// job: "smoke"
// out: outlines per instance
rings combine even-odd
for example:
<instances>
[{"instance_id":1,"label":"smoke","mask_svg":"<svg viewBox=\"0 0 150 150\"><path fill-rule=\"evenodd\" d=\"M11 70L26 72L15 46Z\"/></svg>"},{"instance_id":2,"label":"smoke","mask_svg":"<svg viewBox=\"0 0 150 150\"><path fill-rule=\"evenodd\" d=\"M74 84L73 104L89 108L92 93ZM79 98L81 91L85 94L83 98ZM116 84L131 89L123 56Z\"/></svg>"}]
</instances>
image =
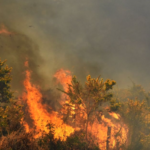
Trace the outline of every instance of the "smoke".
<instances>
[{"instance_id":1,"label":"smoke","mask_svg":"<svg viewBox=\"0 0 150 150\"><path fill-rule=\"evenodd\" d=\"M62 68L71 70L81 81L85 80L86 75L91 74L93 78L101 75L104 79L109 78L116 80L119 87L126 87L131 84L129 79L131 79L136 83L141 84L148 89L149 85L149 71L148 67L150 64L149 58L150 54L149 50L150 46L149 42L150 30L149 28L150 24L149 13L150 15L150 3L148 0L144 1L136 0L131 1L127 0L126 1L94 0L34 0L30 1L16 0L11 1L7 0L0 0L0 23L5 25L9 31L12 31L16 34L11 36L0 35L0 55L1 59L8 59L8 64L13 67L13 88L18 89L21 85L23 68L23 64L25 57L29 57L30 67L34 74L34 80L40 84L45 85L47 89L52 86L52 79L53 75L58 69Z\"/></svg>"},{"instance_id":2,"label":"smoke","mask_svg":"<svg viewBox=\"0 0 150 150\"><path fill-rule=\"evenodd\" d=\"M35 81L42 82L40 81L41 77L38 74L38 65L40 65L40 62L44 62L38 53L38 48L29 38L24 35L18 34L18 32L15 36L15 34L8 35L0 34L0 50L1 54L0 56L2 60L7 59L7 61L6 63L8 66L13 68L12 71L12 79L13 77L12 83L13 89L17 90L18 93L21 92L22 88L22 84L25 77L24 76L24 72L26 68L24 67L24 63L26 60L27 58L30 62L30 67L33 73L33 78L34 76Z\"/></svg>"}]
</instances>

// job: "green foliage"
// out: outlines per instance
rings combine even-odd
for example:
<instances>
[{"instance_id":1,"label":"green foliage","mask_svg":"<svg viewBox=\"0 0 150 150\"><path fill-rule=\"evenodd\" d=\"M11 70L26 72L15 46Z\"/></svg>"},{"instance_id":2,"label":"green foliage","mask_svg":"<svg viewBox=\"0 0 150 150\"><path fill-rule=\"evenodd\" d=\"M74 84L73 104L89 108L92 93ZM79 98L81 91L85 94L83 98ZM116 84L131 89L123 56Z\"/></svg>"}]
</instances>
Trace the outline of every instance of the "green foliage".
<instances>
[{"instance_id":1,"label":"green foliage","mask_svg":"<svg viewBox=\"0 0 150 150\"><path fill-rule=\"evenodd\" d=\"M99 78L95 79L96 78L91 78L91 77L89 74L87 77L87 82L85 82L85 86L83 87L77 80L75 76L72 79L72 85L69 85L68 92L64 92L69 96L71 104L82 104L86 107L88 107L87 101L89 101L94 104L94 107L96 104L100 104L100 105L104 102L109 101L112 96L112 94L106 92L110 89L112 89L113 85L115 85L115 81L107 80L104 83L102 78L99 82Z\"/></svg>"},{"instance_id":2,"label":"green foliage","mask_svg":"<svg viewBox=\"0 0 150 150\"><path fill-rule=\"evenodd\" d=\"M10 90L10 85L11 77L10 75L12 68L10 68L7 66L5 66L6 59L5 61L1 61L0 59L0 102L9 102L9 101L12 97L12 92Z\"/></svg>"},{"instance_id":3,"label":"green foliage","mask_svg":"<svg viewBox=\"0 0 150 150\"><path fill-rule=\"evenodd\" d=\"M83 87L74 75L72 79L72 84L68 86L68 91L61 91L68 95L69 98L67 102L63 107L65 111L64 112L66 118L64 119L67 120L66 117L71 117L77 126L77 124L81 124L81 125L85 124L84 130L85 128L86 132L86 140L87 138L87 131L88 125L90 122L91 124L94 117L95 119L95 116L100 116L96 113L102 111L101 108L102 104L103 104L110 101L113 95L110 93L109 92L110 89L112 89L116 82L113 80L108 79L104 83L103 79L99 79L99 77L95 79L96 78L91 78L91 76L89 74L87 77L87 81L86 81L84 86ZM117 105L116 108L117 110Z\"/></svg>"},{"instance_id":4,"label":"green foliage","mask_svg":"<svg viewBox=\"0 0 150 150\"><path fill-rule=\"evenodd\" d=\"M87 82L85 82L85 86L83 87L77 80L75 76L72 79L72 85L69 85L67 93L66 91L62 91L65 93L69 96L69 103L67 103L67 106L73 107L71 106L74 105L79 109L85 112L87 116L93 115L92 114L92 112L97 111L95 110L105 102L110 101L113 95L110 93L107 92L109 91L107 90L112 89L113 85L115 85L115 81L107 80L104 83L102 78L99 82L99 78L95 79L93 77L92 79L90 75L88 76L87 77ZM78 106L82 106L82 108L80 107Z\"/></svg>"},{"instance_id":5,"label":"green foliage","mask_svg":"<svg viewBox=\"0 0 150 150\"><path fill-rule=\"evenodd\" d=\"M114 98L120 101L121 107L119 110L120 110L121 117L124 123L127 125L128 129L128 140L127 145L123 148L126 150L135 150L133 149L140 150L148 150L150 146L149 138L150 136L150 108L149 110L150 102L150 93L145 91L143 87L134 83L133 83L132 87L131 87L128 89L122 89L114 92Z\"/></svg>"},{"instance_id":6,"label":"green foliage","mask_svg":"<svg viewBox=\"0 0 150 150\"><path fill-rule=\"evenodd\" d=\"M137 100L132 100L128 99L128 101L123 103L122 104L120 111L121 116L122 116L124 123L127 125L128 129L128 135L129 139L128 140L128 144L126 148L128 150L135 150L133 149L140 150L144 150L145 146L145 145L142 144L142 141L144 141L145 137L149 131L148 126L150 125L147 123L147 119L146 116L148 115L149 111L149 109L144 101L141 102Z\"/></svg>"},{"instance_id":7,"label":"green foliage","mask_svg":"<svg viewBox=\"0 0 150 150\"><path fill-rule=\"evenodd\" d=\"M59 139L54 139L54 125L51 123L50 122L47 126L48 130L49 128L49 133L43 133L42 139L41 137L38 141L38 145L42 148L46 150L85 150L86 146L87 148L87 150L99 150L99 149L94 143L90 143L90 144L85 141L82 131L76 132L70 136L68 137L67 137L66 141L62 141Z\"/></svg>"},{"instance_id":8,"label":"green foliage","mask_svg":"<svg viewBox=\"0 0 150 150\"><path fill-rule=\"evenodd\" d=\"M67 137L66 141L62 141L54 138L55 129L52 123L47 124L47 128L50 129L48 133L43 132L42 136L38 139L34 139L34 133L25 133L22 127L21 123L24 115L22 109L22 105L18 104L17 101L12 100L13 96L10 87L11 75L10 77L11 69L4 65L6 61L0 61L0 150L24 150L28 149L39 150L96 150L100 149L96 146L92 137L92 134L88 133L88 125L93 123L96 120L101 121L101 117L103 113L103 110L108 111L116 111L121 115L120 120L112 120L118 123L121 121L127 127L128 131L128 138L126 144L119 145L119 139L116 143L114 149L119 149L118 146L123 150L149 150L150 144L150 108L147 106L150 106L150 94L145 91L141 85L137 85L133 83L132 87L128 89L119 90L113 94L110 91L116 83L115 81L109 79L105 81L99 78L92 78L89 74L84 86L79 82L75 76L72 79L72 84L68 86L68 90L66 91L60 90L68 96L68 100L66 102L63 106L62 111L64 116L64 120L68 123L74 127L80 127L81 130L76 132L69 137ZM120 130L116 133L115 138L122 138L121 131L121 127ZM87 137L91 137L88 140ZM95 139L96 142L96 136Z\"/></svg>"},{"instance_id":9,"label":"green foliage","mask_svg":"<svg viewBox=\"0 0 150 150\"><path fill-rule=\"evenodd\" d=\"M129 123L131 123L132 127L134 124L136 125L140 123L144 123L146 112L146 111L148 108L147 109L145 102L143 102L145 101L141 102L137 100L133 101L135 100L132 100L128 99L128 103L127 101L125 105L124 103L124 108L125 106L127 107L125 112L125 116L122 117L127 118ZM134 123L133 121L134 119Z\"/></svg>"},{"instance_id":10,"label":"green foliage","mask_svg":"<svg viewBox=\"0 0 150 150\"><path fill-rule=\"evenodd\" d=\"M43 149L40 147L39 146L37 142L34 138L34 136L32 132L30 133L20 132L19 130L17 131L16 131L6 136L1 137L0 142L0 150L45 150L47 149Z\"/></svg>"},{"instance_id":11,"label":"green foliage","mask_svg":"<svg viewBox=\"0 0 150 150\"><path fill-rule=\"evenodd\" d=\"M117 100L113 99L110 101L110 110L114 112L119 110L121 106L121 103L116 101Z\"/></svg>"},{"instance_id":12,"label":"green foliage","mask_svg":"<svg viewBox=\"0 0 150 150\"><path fill-rule=\"evenodd\" d=\"M9 66L5 66L5 62L7 61L0 61L0 103L0 136L9 134L14 131L18 130L18 129L21 125L21 120L23 117L22 106L17 103L17 101L13 100L12 101L13 95L11 91L10 92L10 87L11 75L10 77L11 70L12 68L7 67Z\"/></svg>"},{"instance_id":13,"label":"green foliage","mask_svg":"<svg viewBox=\"0 0 150 150\"><path fill-rule=\"evenodd\" d=\"M20 124L23 117L22 106L17 104L17 103L13 101L12 100L8 106L7 105L5 109L2 107L0 107L0 131L1 135L5 135L9 134L14 131L16 131L20 128L21 124Z\"/></svg>"},{"instance_id":14,"label":"green foliage","mask_svg":"<svg viewBox=\"0 0 150 150\"><path fill-rule=\"evenodd\" d=\"M48 123L47 125L47 129L49 129L49 133L47 133L43 132L42 138L39 139L38 144L39 146L46 149L50 149L51 150L56 149L56 145L59 146L59 142L55 139L54 138L54 125L52 123Z\"/></svg>"}]
</instances>

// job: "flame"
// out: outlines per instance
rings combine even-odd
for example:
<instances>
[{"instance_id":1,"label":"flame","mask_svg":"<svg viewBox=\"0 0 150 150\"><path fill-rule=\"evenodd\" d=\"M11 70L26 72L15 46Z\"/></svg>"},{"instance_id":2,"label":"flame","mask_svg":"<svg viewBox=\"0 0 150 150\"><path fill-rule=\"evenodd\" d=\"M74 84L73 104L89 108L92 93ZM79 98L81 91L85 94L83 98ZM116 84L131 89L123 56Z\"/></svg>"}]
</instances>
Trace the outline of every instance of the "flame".
<instances>
[{"instance_id":1,"label":"flame","mask_svg":"<svg viewBox=\"0 0 150 150\"><path fill-rule=\"evenodd\" d=\"M3 34L10 35L14 33L8 31L4 25L1 25L0 35L1 34Z\"/></svg>"},{"instance_id":2,"label":"flame","mask_svg":"<svg viewBox=\"0 0 150 150\"><path fill-rule=\"evenodd\" d=\"M123 125L119 123L114 123L110 120L112 119L105 118L104 114L101 118L102 119L102 123L99 123L96 119L92 125L89 125L88 130L91 134L97 138L97 141L99 144L100 149L106 149L106 141L108 138L108 127L111 128L111 135L109 141L109 146L110 148L114 148L115 147L117 142L120 142L120 144L124 144L127 139L127 128L123 123ZM68 84L71 84L72 76L71 77L71 72L69 70L65 70L61 69L57 71L54 76L56 79L57 83L60 83L63 87L64 91L67 92L68 86ZM113 112L112 112L108 114L119 121L120 115ZM66 103L70 102L66 99L64 99L64 94L62 97L62 101ZM75 109L75 105L72 105L72 108L71 113L74 114L75 114L74 109ZM116 138L116 134L119 132L121 136L117 136ZM82 108L82 104L80 107ZM84 115L85 117L87 116L85 115Z\"/></svg>"},{"instance_id":3,"label":"flame","mask_svg":"<svg viewBox=\"0 0 150 150\"><path fill-rule=\"evenodd\" d=\"M69 135L74 132L74 129L70 126L65 124L62 119L57 116L57 112L48 113L44 107L41 103L42 99L42 95L40 92L39 87L34 86L36 85L31 84L30 80L31 78L31 74L29 70L26 70L26 78L24 81L25 92L23 94L23 99L26 100L27 106L28 104L30 116L33 120L37 130L39 131L45 131L47 134L49 131L46 126L49 121L53 124L54 124L54 137L58 139L60 138L62 140L66 140L67 136L71 136ZM38 137L41 136L41 132L37 135L34 137ZM25 65L28 66L28 62L26 60Z\"/></svg>"},{"instance_id":4,"label":"flame","mask_svg":"<svg viewBox=\"0 0 150 150\"><path fill-rule=\"evenodd\" d=\"M54 74L54 78L56 78L56 82L57 84L60 83L63 87L63 89L66 93L68 89L68 84L72 85L71 84L72 78L71 72L68 70L60 69ZM61 99L60 104L63 105L64 103L68 103L68 96L65 96L67 95L63 93L61 96Z\"/></svg>"},{"instance_id":5,"label":"flame","mask_svg":"<svg viewBox=\"0 0 150 150\"><path fill-rule=\"evenodd\" d=\"M56 81L57 85L59 82L63 87L63 89L66 93L68 90L68 84L70 84L71 86L72 82L71 84L72 80L72 76L70 71L69 70L59 69L54 75L55 79L56 77ZM67 95L63 93L61 96L61 101L59 102L63 105L65 102L66 104L69 103L69 98L70 97L66 96ZM74 104L70 105L72 106L71 109L71 114L74 114L75 116L75 110L74 112L75 108L75 105ZM72 117L71 115L70 117Z\"/></svg>"},{"instance_id":6,"label":"flame","mask_svg":"<svg viewBox=\"0 0 150 150\"><path fill-rule=\"evenodd\" d=\"M30 131L30 128L26 121L23 121L23 124L27 133Z\"/></svg>"},{"instance_id":7,"label":"flame","mask_svg":"<svg viewBox=\"0 0 150 150\"><path fill-rule=\"evenodd\" d=\"M48 113L45 108L41 103L42 99L42 95L40 92L39 87L37 87L30 82L31 74L29 70L26 70L26 78L24 81L24 86L26 91L23 95L23 99L27 101L25 102L28 104L30 116L33 120L37 130L45 131L46 133L49 132L49 131L46 126L48 122L49 121L53 123L54 125L54 137L58 139L60 138L62 140L66 140L67 136L70 136L71 133L74 133L75 129L81 130L79 129L81 128L74 128L64 123L62 119L58 117L57 112L54 112ZM124 124L122 125L119 121L114 123L111 119L105 118L104 114L101 119L102 119L102 123L100 123L95 119L94 123L88 127L88 131L96 138L95 142L99 143L99 147L102 149L106 149L106 142L108 139L108 127L112 129L111 130L109 141L109 147L114 149L117 144L117 142L119 142L123 144L127 138L127 128ZM63 87L64 91L67 91L68 87L68 84L71 84L72 79L71 72L68 70L59 69L54 76L56 79L57 83L60 83ZM119 114L113 113L109 113L113 118L118 119L120 118ZM61 100L66 103L68 102L62 94ZM74 114L75 107L76 106L72 105L72 114ZM28 133L30 129L26 123L25 126ZM28 61L26 61L24 66L28 67ZM115 135L119 132L121 136L117 136ZM34 137L38 137L42 134L39 134Z\"/></svg>"},{"instance_id":8,"label":"flame","mask_svg":"<svg viewBox=\"0 0 150 150\"><path fill-rule=\"evenodd\" d=\"M127 139L127 136L128 130L126 126L126 125L123 124L123 125L119 123L113 123L110 119L106 118L103 115L102 117L102 121L101 125L96 119L91 127L90 125L88 129L88 130L93 134L96 138L95 142L99 143L99 148L102 149L106 149L106 142L108 138L108 136L111 136L109 138L109 148L111 149L115 147L117 142L120 144L120 145L125 143ZM110 135L108 135L108 128L111 128L111 132ZM117 133L121 133L117 135L121 135L116 137Z\"/></svg>"},{"instance_id":9,"label":"flame","mask_svg":"<svg viewBox=\"0 0 150 150\"><path fill-rule=\"evenodd\" d=\"M120 118L120 115L113 112L109 113L109 116L110 114L113 118L118 119Z\"/></svg>"},{"instance_id":10,"label":"flame","mask_svg":"<svg viewBox=\"0 0 150 150\"><path fill-rule=\"evenodd\" d=\"M71 84L72 78L71 72L68 70L61 69L57 71L54 75L54 77L58 80L56 82L61 84L63 87L64 91L67 91L68 87L68 84Z\"/></svg>"}]
</instances>

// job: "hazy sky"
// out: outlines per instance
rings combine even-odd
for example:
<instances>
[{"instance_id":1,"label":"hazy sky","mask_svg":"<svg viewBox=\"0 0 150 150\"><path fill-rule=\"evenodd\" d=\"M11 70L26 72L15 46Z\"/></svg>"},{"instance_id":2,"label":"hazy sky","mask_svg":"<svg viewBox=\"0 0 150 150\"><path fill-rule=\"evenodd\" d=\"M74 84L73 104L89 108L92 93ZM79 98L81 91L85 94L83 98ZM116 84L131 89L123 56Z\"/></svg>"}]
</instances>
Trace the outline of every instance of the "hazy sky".
<instances>
[{"instance_id":1,"label":"hazy sky","mask_svg":"<svg viewBox=\"0 0 150 150\"><path fill-rule=\"evenodd\" d=\"M116 80L119 87L127 87L131 85L130 79L136 83L141 84L146 88L150 87L150 37L150 1L148 0L141 1L141 0L87 0L0 0L0 23L6 26L8 30L13 32L16 34L9 37L5 35L0 35L0 55L1 59L8 59L9 66L13 66L14 77L13 85L17 90L16 82L20 84L22 80L23 64L25 57L29 57L30 62L30 66L33 70L33 72L37 77L37 82L51 85L52 76L56 70L62 68L71 70L82 82L89 73L94 77L101 75L104 79L108 78Z\"/></svg>"}]
</instances>

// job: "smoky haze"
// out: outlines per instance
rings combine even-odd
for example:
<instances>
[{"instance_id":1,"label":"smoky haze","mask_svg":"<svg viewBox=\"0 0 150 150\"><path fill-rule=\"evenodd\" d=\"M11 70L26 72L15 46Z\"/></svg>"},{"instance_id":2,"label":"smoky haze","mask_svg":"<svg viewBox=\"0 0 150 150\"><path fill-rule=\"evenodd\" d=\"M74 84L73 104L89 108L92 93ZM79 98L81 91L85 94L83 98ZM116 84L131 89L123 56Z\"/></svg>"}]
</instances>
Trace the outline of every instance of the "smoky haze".
<instances>
[{"instance_id":1,"label":"smoky haze","mask_svg":"<svg viewBox=\"0 0 150 150\"><path fill-rule=\"evenodd\" d=\"M10 37L5 35L0 35L0 55L1 59L8 59L8 64L13 67L13 88L18 89L21 85L23 78L22 73L24 70L23 64L25 60L25 57L29 57L29 65L34 74L36 82L49 88L52 84L52 78L54 73L61 68L68 69L82 81L83 81L88 74L91 74L93 78L101 75L104 79L108 78L116 80L119 88L128 87L131 83L130 79L137 83L142 85L147 89L149 89L150 69L149 71L150 61L150 46L149 42L150 36L150 1L130 0L112 0L38 0L12 0L0 0L0 23L5 25L9 31L16 33Z\"/></svg>"}]
</instances>

